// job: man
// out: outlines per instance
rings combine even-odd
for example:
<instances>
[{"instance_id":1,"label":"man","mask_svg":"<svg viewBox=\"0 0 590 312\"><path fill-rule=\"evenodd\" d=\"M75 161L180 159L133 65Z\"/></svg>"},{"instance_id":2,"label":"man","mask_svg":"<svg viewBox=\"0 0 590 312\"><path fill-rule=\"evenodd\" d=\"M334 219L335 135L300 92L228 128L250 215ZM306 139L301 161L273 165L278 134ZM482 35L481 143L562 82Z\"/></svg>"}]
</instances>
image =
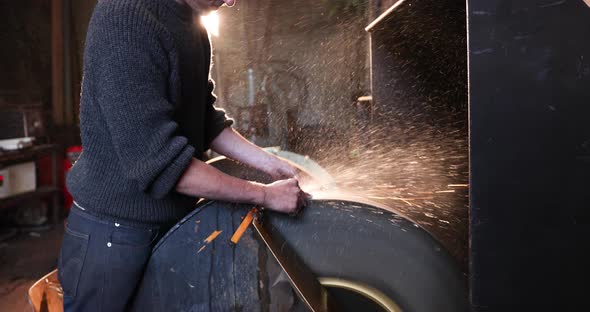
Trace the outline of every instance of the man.
<instances>
[{"instance_id":1,"label":"man","mask_svg":"<svg viewBox=\"0 0 590 312\"><path fill-rule=\"evenodd\" d=\"M199 197L262 205L266 208L286 213L297 212L302 194L295 177L296 171L290 164L250 143L230 127L232 122L223 111L214 107L213 83L209 78L211 50L207 33L197 20L198 16L219 8L222 4L233 5L235 0L99 0L90 22L86 41L80 119L81 134L84 151L68 175L67 185L75 200L67 224L59 260L59 277L64 293L64 311L122 311L128 308L154 245L172 225L188 213ZM288 178L265 185L228 176L200 160L201 156L209 147L219 153L259 169L278 179Z\"/></svg>"}]
</instances>

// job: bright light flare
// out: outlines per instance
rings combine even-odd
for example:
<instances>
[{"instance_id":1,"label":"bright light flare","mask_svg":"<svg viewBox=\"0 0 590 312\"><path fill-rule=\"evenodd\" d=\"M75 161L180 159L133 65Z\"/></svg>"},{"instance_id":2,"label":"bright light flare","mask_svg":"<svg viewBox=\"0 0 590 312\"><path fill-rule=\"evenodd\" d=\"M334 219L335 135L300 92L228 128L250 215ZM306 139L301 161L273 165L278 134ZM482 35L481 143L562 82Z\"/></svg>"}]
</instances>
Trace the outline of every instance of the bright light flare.
<instances>
[{"instance_id":1,"label":"bright light flare","mask_svg":"<svg viewBox=\"0 0 590 312\"><path fill-rule=\"evenodd\" d=\"M202 23L210 34L214 36L218 36L219 34L219 17L216 11L214 11L207 15L201 16L201 21Z\"/></svg>"}]
</instances>

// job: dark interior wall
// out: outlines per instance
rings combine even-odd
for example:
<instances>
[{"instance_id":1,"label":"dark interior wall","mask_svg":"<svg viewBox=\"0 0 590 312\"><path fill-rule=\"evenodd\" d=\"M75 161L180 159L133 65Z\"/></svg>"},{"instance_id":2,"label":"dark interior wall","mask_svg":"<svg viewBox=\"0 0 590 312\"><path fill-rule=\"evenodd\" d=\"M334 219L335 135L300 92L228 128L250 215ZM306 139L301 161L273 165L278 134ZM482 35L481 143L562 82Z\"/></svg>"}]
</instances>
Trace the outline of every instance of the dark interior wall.
<instances>
[{"instance_id":1,"label":"dark interior wall","mask_svg":"<svg viewBox=\"0 0 590 312\"><path fill-rule=\"evenodd\" d=\"M94 7L96 4L97 0L70 0L66 7L66 12L69 12L70 16L68 21L70 26L66 31L70 31L70 43L69 41L70 49L69 56L71 60L71 84L72 88L71 93L74 119L73 123L77 125L78 123L80 94L83 72L83 55L87 29Z\"/></svg>"},{"instance_id":2,"label":"dark interior wall","mask_svg":"<svg viewBox=\"0 0 590 312\"><path fill-rule=\"evenodd\" d=\"M62 0L63 47L61 45L61 63L65 86L63 97L54 103L55 98L52 99L52 93L62 89L52 90L52 66L53 40L52 1L14 1L0 0L0 17L3 22L0 27L0 74L0 110L10 109L33 108L41 111L49 135L55 142L70 145L79 143L79 137L77 128L80 87L82 76L82 55L87 26L96 0ZM58 121L55 111L60 112Z\"/></svg>"},{"instance_id":3,"label":"dark interior wall","mask_svg":"<svg viewBox=\"0 0 590 312\"><path fill-rule=\"evenodd\" d=\"M82 69L82 65L84 45L88 25L94 8L96 4L97 0L71 0L72 37L76 61L75 64L79 69L80 73Z\"/></svg>"},{"instance_id":4,"label":"dark interior wall","mask_svg":"<svg viewBox=\"0 0 590 312\"><path fill-rule=\"evenodd\" d=\"M41 104L49 108L51 96L51 1L24 0L20 1L0 0L0 45L0 107L11 105L19 105L36 103Z\"/></svg>"},{"instance_id":5,"label":"dark interior wall","mask_svg":"<svg viewBox=\"0 0 590 312\"><path fill-rule=\"evenodd\" d=\"M64 78L65 82L63 110L64 114L63 122L63 126L57 127L54 132L54 136L59 142L63 142L67 146L80 144L79 126L79 117L80 95L83 73L83 53L87 29L93 9L96 4L97 0L63 0L64 62Z\"/></svg>"},{"instance_id":6,"label":"dark interior wall","mask_svg":"<svg viewBox=\"0 0 590 312\"><path fill-rule=\"evenodd\" d=\"M590 241L590 193L588 189L590 174L590 10L582 0L554 1L469 0L470 142L471 158L471 298L475 311L511 311L554 310L587 309Z\"/></svg>"}]
</instances>

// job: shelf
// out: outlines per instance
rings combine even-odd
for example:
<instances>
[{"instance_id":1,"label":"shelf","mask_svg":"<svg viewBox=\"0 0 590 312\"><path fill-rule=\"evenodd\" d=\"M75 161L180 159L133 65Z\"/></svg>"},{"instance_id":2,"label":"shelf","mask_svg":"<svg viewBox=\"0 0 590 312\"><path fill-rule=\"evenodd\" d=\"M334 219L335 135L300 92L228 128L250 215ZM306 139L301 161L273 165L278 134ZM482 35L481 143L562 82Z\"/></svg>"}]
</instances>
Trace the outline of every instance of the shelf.
<instances>
[{"instance_id":1,"label":"shelf","mask_svg":"<svg viewBox=\"0 0 590 312\"><path fill-rule=\"evenodd\" d=\"M0 164L16 162L33 158L46 154L49 154L57 148L57 145L53 144L44 144L42 145L38 145L27 148L21 150L9 151L0 151Z\"/></svg>"},{"instance_id":2,"label":"shelf","mask_svg":"<svg viewBox=\"0 0 590 312\"><path fill-rule=\"evenodd\" d=\"M37 198L49 195L55 195L55 193L60 191L60 189L56 187L50 186L42 186L33 191L19 194L4 198L0 198L0 209L11 206L18 202L29 199Z\"/></svg>"},{"instance_id":3,"label":"shelf","mask_svg":"<svg viewBox=\"0 0 590 312\"><path fill-rule=\"evenodd\" d=\"M63 208L60 200L61 196L61 190L58 186L59 180L58 164L59 146L55 144L43 144L33 146L25 149L13 151L0 151L0 168L6 167L16 163L20 163L32 160L36 160L45 155L50 156L52 163L51 167L52 185L39 187L33 191L19 194L0 199L0 210L18 204L23 201L31 199L42 199L51 196L50 206L51 208L51 215L47 215L55 225L59 222Z\"/></svg>"}]
</instances>

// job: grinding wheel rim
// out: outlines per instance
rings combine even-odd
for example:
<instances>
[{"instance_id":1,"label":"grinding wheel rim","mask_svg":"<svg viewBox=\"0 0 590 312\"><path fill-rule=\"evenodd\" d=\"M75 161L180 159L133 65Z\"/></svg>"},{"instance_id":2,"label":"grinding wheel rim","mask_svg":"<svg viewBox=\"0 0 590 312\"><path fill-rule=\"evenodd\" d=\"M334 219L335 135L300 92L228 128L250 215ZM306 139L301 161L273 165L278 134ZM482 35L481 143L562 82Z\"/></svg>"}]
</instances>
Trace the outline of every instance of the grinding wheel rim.
<instances>
[{"instance_id":1,"label":"grinding wheel rim","mask_svg":"<svg viewBox=\"0 0 590 312\"><path fill-rule=\"evenodd\" d=\"M361 283L343 279L334 277L318 277L320 284L328 288L339 288L349 290L359 294L371 300L380 306L388 312L402 312L401 308L390 298L386 295L377 289L368 285Z\"/></svg>"}]
</instances>

